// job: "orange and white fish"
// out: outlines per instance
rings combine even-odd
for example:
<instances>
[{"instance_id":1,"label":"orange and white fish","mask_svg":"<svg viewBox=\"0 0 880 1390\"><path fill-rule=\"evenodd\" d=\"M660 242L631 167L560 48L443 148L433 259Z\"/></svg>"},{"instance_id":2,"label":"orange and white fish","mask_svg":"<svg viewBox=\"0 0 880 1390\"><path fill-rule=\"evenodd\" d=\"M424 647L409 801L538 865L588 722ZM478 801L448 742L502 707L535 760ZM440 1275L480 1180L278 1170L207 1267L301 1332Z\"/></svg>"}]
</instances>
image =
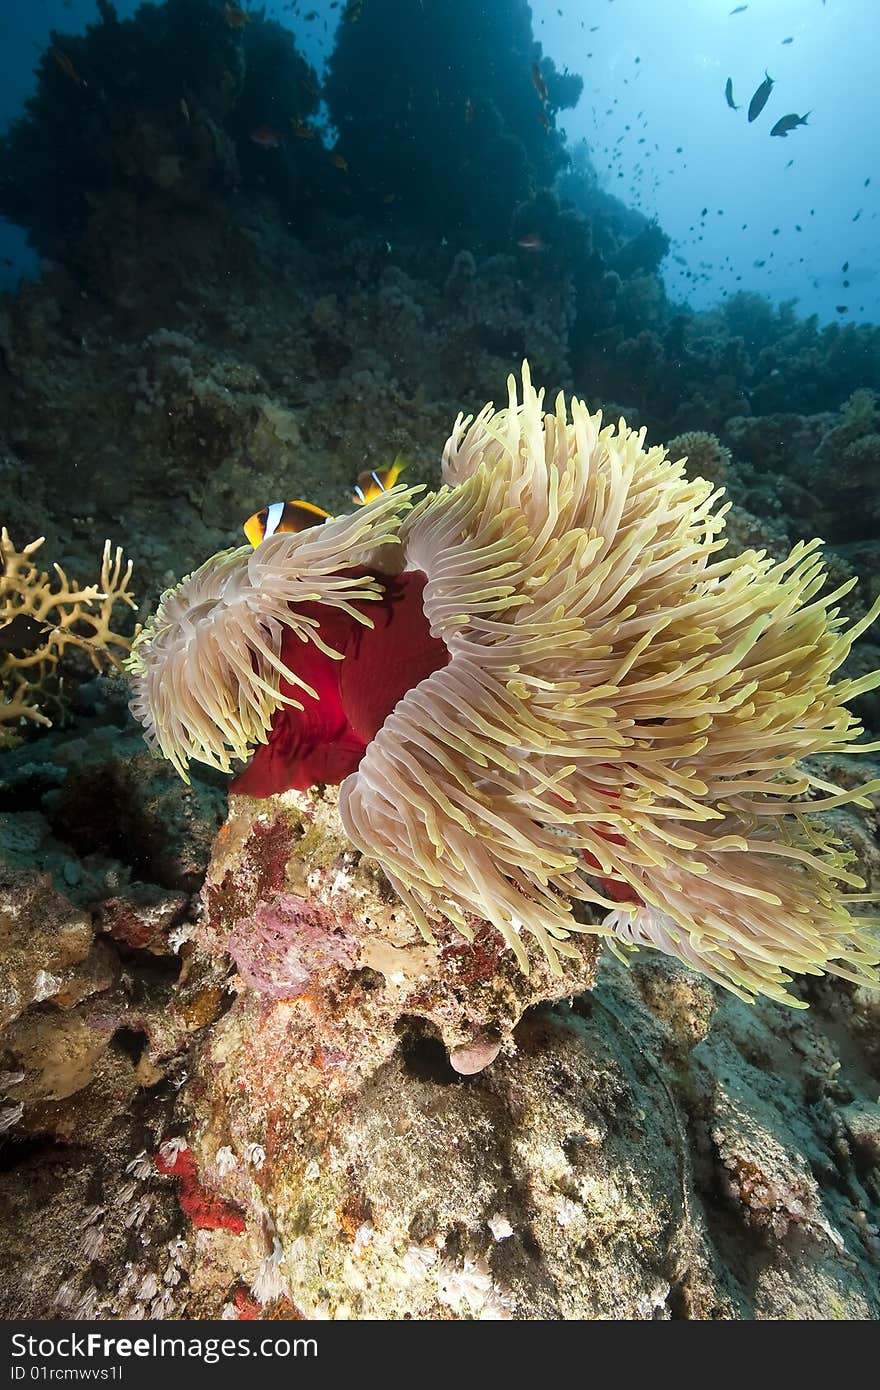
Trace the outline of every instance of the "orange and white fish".
<instances>
[{"instance_id":1,"label":"orange and white fish","mask_svg":"<svg viewBox=\"0 0 880 1390\"><path fill-rule=\"evenodd\" d=\"M359 474L353 495L355 504L366 505L382 494L394 487L400 475L407 466L403 456L398 454L391 465L381 470L365 470Z\"/></svg>"},{"instance_id":2,"label":"orange and white fish","mask_svg":"<svg viewBox=\"0 0 880 1390\"><path fill-rule=\"evenodd\" d=\"M243 530L248 541L255 549L264 540L277 534L288 533L296 534L327 521L331 517L324 509L303 500L291 500L284 502L276 502L257 511L244 523Z\"/></svg>"},{"instance_id":3,"label":"orange and white fish","mask_svg":"<svg viewBox=\"0 0 880 1390\"><path fill-rule=\"evenodd\" d=\"M333 519L328 512L314 504L299 499L276 502L257 511L244 523L243 532L254 549L264 540L278 534L297 534ZM398 454L391 465L381 470L364 470L358 477L353 496L354 503L364 506L392 488L407 465L402 455Z\"/></svg>"}]
</instances>

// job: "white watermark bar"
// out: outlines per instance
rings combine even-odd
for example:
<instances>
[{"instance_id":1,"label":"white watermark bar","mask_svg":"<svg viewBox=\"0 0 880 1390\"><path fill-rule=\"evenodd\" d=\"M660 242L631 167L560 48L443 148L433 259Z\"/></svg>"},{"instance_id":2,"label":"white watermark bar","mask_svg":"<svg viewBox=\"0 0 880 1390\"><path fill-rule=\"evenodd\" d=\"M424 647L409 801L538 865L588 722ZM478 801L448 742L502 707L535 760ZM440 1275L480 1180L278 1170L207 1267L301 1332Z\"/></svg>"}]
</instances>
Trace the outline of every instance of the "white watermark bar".
<instances>
[{"instance_id":1,"label":"white watermark bar","mask_svg":"<svg viewBox=\"0 0 880 1390\"><path fill-rule=\"evenodd\" d=\"M291 1362L317 1362L326 1327L316 1328L300 1323L240 1323L232 1336L228 1322L177 1323L160 1329L129 1323L79 1324L6 1323L1 1327L6 1375L0 1368L0 1382L24 1387L30 1384L77 1383L121 1384L132 1390L143 1385L155 1390L157 1373L168 1390L177 1385L209 1384L217 1379L215 1368L237 1362L259 1362L260 1386L290 1385Z\"/></svg>"}]
</instances>

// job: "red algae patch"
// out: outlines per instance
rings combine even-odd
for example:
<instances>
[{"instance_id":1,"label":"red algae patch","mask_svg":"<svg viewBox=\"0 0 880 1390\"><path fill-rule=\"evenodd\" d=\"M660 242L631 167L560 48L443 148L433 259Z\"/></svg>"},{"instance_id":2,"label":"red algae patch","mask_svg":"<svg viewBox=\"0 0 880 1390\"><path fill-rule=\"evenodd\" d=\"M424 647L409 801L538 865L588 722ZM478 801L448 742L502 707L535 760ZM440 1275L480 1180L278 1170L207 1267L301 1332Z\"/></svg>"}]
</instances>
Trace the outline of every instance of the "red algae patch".
<instances>
[{"instance_id":1,"label":"red algae patch","mask_svg":"<svg viewBox=\"0 0 880 1390\"><path fill-rule=\"evenodd\" d=\"M196 1229L216 1230L224 1229L236 1234L242 1234L246 1228L246 1222L240 1210L231 1203L205 1191L199 1181L194 1156L187 1147L166 1154L160 1149L155 1160L158 1171L163 1175L175 1177L178 1181L178 1193L180 1205Z\"/></svg>"}]
</instances>

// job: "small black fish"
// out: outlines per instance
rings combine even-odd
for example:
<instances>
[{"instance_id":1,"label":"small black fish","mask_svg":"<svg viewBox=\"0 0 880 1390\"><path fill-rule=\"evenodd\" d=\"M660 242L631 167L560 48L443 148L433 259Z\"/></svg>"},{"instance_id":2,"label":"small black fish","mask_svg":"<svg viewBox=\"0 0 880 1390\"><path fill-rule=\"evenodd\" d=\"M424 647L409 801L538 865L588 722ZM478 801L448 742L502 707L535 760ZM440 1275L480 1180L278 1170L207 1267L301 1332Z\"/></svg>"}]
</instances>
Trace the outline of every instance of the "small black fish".
<instances>
[{"instance_id":1,"label":"small black fish","mask_svg":"<svg viewBox=\"0 0 880 1390\"><path fill-rule=\"evenodd\" d=\"M847 272L849 268L849 264L848 260L843 263L841 268L843 273Z\"/></svg>"},{"instance_id":2,"label":"small black fish","mask_svg":"<svg viewBox=\"0 0 880 1390\"><path fill-rule=\"evenodd\" d=\"M748 6L744 4L736 7L728 13L732 16L743 12L747 10Z\"/></svg>"},{"instance_id":3,"label":"small black fish","mask_svg":"<svg viewBox=\"0 0 880 1390\"><path fill-rule=\"evenodd\" d=\"M836 311L840 314L844 314L848 312L848 306L844 305L835 305Z\"/></svg>"},{"instance_id":4,"label":"small black fish","mask_svg":"<svg viewBox=\"0 0 880 1390\"><path fill-rule=\"evenodd\" d=\"M871 181L870 176L865 178L863 187L868 187Z\"/></svg>"},{"instance_id":5,"label":"small black fish","mask_svg":"<svg viewBox=\"0 0 880 1390\"><path fill-rule=\"evenodd\" d=\"M748 110L748 122L753 122L765 107L774 85L774 81L765 70L765 79L756 90L751 98Z\"/></svg>"},{"instance_id":6,"label":"small black fish","mask_svg":"<svg viewBox=\"0 0 880 1390\"><path fill-rule=\"evenodd\" d=\"M855 222L859 220L861 215L861 209L853 216L852 221Z\"/></svg>"},{"instance_id":7,"label":"small black fish","mask_svg":"<svg viewBox=\"0 0 880 1390\"><path fill-rule=\"evenodd\" d=\"M786 165L786 169L790 168L793 164L794 163L794 159L793 158L788 161Z\"/></svg>"},{"instance_id":8,"label":"small black fish","mask_svg":"<svg viewBox=\"0 0 880 1390\"><path fill-rule=\"evenodd\" d=\"M735 111L741 108L734 102L732 78L728 77L725 87L725 94L727 103L730 108Z\"/></svg>"},{"instance_id":9,"label":"small black fish","mask_svg":"<svg viewBox=\"0 0 880 1390\"><path fill-rule=\"evenodd\" d=\"M795 113L790 113L784 116L777 121L771 130L771 137L787 138L788 134L793 130L799 126L808 124L807 118L810 113L809 110L804 116L800 117Z\"/></svg>"},{"instance_id":10,"label":"small black fish","mask_svg":"<svg viewBox=\"0 0 880 1390\"><path fill-rule=\"evenodd\" d=\"M787 37L782 41L782 45L791 45L794 41L793 37Z\"/></svg>"},{"instance_id":11,"label":"small black fish","mask_svg":"<svg viewBox=\"0 0 880 1390\"><path fill-rule=\"evenodd\" d=\"M51 630L51 626L29 614L19 613L0 628L0 650L7 652L32 652L43 644L47 635Z\"/></svg>"}]
</instances>

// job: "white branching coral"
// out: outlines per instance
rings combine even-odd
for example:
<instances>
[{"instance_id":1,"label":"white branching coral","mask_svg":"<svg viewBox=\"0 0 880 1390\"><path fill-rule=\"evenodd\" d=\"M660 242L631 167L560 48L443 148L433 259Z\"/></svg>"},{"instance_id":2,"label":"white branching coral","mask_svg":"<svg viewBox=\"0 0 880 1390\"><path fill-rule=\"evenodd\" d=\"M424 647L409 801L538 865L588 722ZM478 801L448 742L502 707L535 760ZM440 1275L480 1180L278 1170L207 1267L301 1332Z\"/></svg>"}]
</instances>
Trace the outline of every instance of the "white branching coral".
<instances>
[{"instance_id":1,"label":"white branching coral","mask_svg":"<svg viewBox=\"0 0 880 1390\"><path fill-rule=\"evenodd\" d=\"M33 559L46 540L41 537L18 550L5 527L0 532L0 634L7 633L0 656L0 742L13 739L15 728L24 721L48 726L52 723L46 708L59 703L58 664L68 646L83 649L95 670L120 664L120 658L130 650L131 640L113 629L113 611L119 602L133 609L137 606L130 589L132 563L124 563L121 549L105 542L98 584L82 586L71 580L57 563L51 576Z\"/></svg>"}]
</instances>

